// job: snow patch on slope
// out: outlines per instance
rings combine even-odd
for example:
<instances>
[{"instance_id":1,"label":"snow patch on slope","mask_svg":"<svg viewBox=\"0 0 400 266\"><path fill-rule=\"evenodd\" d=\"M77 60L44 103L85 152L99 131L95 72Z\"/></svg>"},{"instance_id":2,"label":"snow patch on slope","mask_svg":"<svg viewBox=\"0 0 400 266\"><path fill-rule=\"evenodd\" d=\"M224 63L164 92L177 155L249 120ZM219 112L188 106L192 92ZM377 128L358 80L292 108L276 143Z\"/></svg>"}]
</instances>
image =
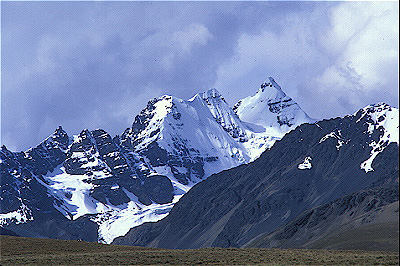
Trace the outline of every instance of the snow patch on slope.
<instances>
[{"instance_id":1,"label":"snow patch on slope","mask_svg":"<svg viewBox=\"0 0 400 266\"><path fill-rule=\"evenodd\" d=\"M109 208L103 204L94 199L90 195L90 191L94 186L90 183L84 181L88 179L88 175L73 175L66 173L64 167L60 167L45 177L45 178L48 183L47 187L49 188L52 194L63 202L63 204L59 206L55 204L54 207L69 219L74 220L86 214L94 214L108 210Z\"/></svg>"},{"instance_id":2,"label":"snow patch on slope","mask_svg":"<svg viewBox=\"0 0 400 266\"><path fill-rule=\"evenodd\" d=\"M329 138L333 138L337 140L337 142L336 149L338 150L344 145L348 143L348 141L343 138L341 134L341 130L336 131L338 132L331 132L320 139L319 143L323 143L325 141Z\"/></svg>"},{"instance_id":3,"label":"snow patch on slope","mask_svg":"<svg viewBox=\"0 0 400 266\"><path fill-rule=\"evenodd\" d=\"M11 222L15 222L15 224L26 223L29 221L33 221L34 219L31 211L27 206L22 203L20 207L15 211L10 212L2 214L0 214L0 227L4 225L10 224Z\"/></svg>"},{"instance_id":4,"label":"snow patch on slope","mask_svg":"<svg viewBox=\"0 0 400 266\"><path fill-rule=\"evenodd\" d=\"M174 205L183 195L175 195L173 202L166 204L152 204L148 206L141 204L138 200L136 196L128 191L124 190L131 199L126 208L119 210L113 210L99 214L92 220L99 225L99 242L110 244L116 237L125 235L131 228L138 226L146 222L156 222L166 217Z\"/></svg>"},{"instance_id":5,"label":"snow patch on slope","mask_svg":"<svg viewBox=\"0 0 400 266\"><path fill-rule=\"evenodd\" d=\"M366 172L374 171L372 164L377 155L383 151L390 143L394 142L399 144L399 113L398 109L392 107L384 103L379 103L374 105L370 105L366 107L361 110L362 113L360 118L355 122L359 122L366 116L368 116L367 122L368 124L368 129L366 133L370 135L378 130L382 130L383 132L377 142L373 140L369 143L369 147L371 147L370 157L368 159L361 163L360 168Z\"/></svg>"},{"instance_id":6,"label":"snow patch on slope","mask_svg":"<svg viewBox=\"0 0 400 266\"><path fill-rule=\"evenodd\" d=\"M302 170L307 169L311 169L312 167L311 160L313 159L309 156L307 156L302 163L298 165L298 169Z\"/></svg>"},{"instance_id":7,"label":"snow patch on slope","mask_svg":"<svg viewBox=\"0 0 400 266\"><path fill-rule=\"evenodd\" d=\"M54 203L54 207L68 219L73 220L87 214L95 214L95 218L91 219L99 225L98 234L98 241L104 243L110 243L117 237L125 235L132 227L138 226L146 222L154 222L166 217L173 206L190 188L181 184L175 180L173 183L176 188L174 198L172 202L167 204L161 204L153 203L147 206L139 202L137 196L123 188L124 193L131 199L128 203L116 206L110 203L104 204L90 196L90 191L93 187L89 180L87 175L73 175L66 173L64 167L60 166L45 176L46 183L40 182L47 187L50 194L60 200L61 204ZM25 207L17 211L5 214L0 214L0 225L12 219L17 220L17 223L25 222L31 219L30 210Z\"/></svg>"}]
</instances>

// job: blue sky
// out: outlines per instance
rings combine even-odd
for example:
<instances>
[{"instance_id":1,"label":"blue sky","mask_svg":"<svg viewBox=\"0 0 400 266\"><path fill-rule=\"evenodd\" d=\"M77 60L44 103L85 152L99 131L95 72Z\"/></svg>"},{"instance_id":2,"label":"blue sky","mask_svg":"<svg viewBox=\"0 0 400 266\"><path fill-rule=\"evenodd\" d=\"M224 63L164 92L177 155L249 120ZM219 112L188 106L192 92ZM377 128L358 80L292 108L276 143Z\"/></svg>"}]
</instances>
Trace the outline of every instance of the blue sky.
<instances>
[{"instance_id":1,"label":"blue sky","mask_svg":"<svg viewBox=\"0 0 400 266\"><path fill-rule=\"evenodd\" d=\"M1 79L1 142L13 150L23 150L35 145L55 130L61 124L69 134L77 134L83 129L103 128L113 135L122 133L151 98L169 94L186 99L201 91L214 87L220 91L231 105L241 98L254 94L261 83L269 76L273 76L287 94L294 98L309 115L318 119L334 117L352 113L366 105L384 101L398 108L398 2L2 2L1 19Z\"/></svg>"}]
</instances>

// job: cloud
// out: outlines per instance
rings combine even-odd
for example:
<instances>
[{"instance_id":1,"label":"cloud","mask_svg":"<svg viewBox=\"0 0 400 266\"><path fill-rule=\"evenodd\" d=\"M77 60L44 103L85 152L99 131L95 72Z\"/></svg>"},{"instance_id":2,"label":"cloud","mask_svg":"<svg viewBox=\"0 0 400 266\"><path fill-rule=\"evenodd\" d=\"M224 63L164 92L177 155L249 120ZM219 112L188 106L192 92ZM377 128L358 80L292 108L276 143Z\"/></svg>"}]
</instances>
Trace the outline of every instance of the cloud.
<instances>
[{"instance_id":1,"label":"cloud","mask_svg":"<svg viewBox=\"0 0 400 266\"><path fill-rule=\"evenodd\" d=\"M234 23L235 15L208 16L212 13L217 12L225 5L213 4L214 8L204 4L194 3L147 3L143 2L129 3L125 2L115 3L57 3L37 2L35 3L8 3L2 6L6 15L3 32L6 37L2 48L6 57L2 65L6 68L2 90L2 121L3 143L22 149L26 149L42 140L61 124L71 134L79 133L83 128L104 128L112 134L119 134L133 122L134 118L152 97L157 97L163 94L172 94L185 99L215 83L215 70L221 61L230 56L237 37L236 29L221 29L220 17ZM231 35L226 37L222 30ZM199 5L203 11L198 13Z\"/></svg>"},{"instance_id":2,"label":"cloud","mask_svg":"<svg viewBox=\"0 0 400 266\"><path fill-rule=\"evenodd\" d=\"M190 52L193 46L196 45L202 45L202 46L206 45L207 41L212 37L212 35L204 25L198 24L191 24L183 30L174 33L172 39L172 43L177 45L182 51L186 53Z\"/></svg>"},{"instance_id":3,"label":"cloud","mask_svg":"<svg viewBox=\"0 0 400 266\"><path fill-rule=\"evenodd\" d=\"M398 54L398 8L395 3L334 2L160 2L3 2L2 8L2 142L19 151L37 144L61 124L71 134L79 133L83 128L103 128L113 135L122 132L151 98L169 94L185 99L211 87L216 87L232 105L241 98L255 93L260 83L270 75L274 77L286 92L297 101L312 117L323 118L351 113L365 105L378 101L384 101L397 106Z\"/></svg>"},{"instance_id":4,"label":"cloud","mask_svg":"<svg viewBox=\"0 0 400 266\"><path fill-rule=\"evenodd\" d=\"M328 29L330 25L325 18L324 15L329 6L323 6L320 8L314 8L304 8L284 16L274 16L272 12L268 12L269 21L264 23L260 32L243 32L240 37L235 51L235 55L227 61L222 64L218 70L218 80L216 84L217 87L223 87L227 85L232 90L242 92L241 94L237 94L235 100L248 96L249 92L254 93L262 82L269 76L273 76L289 95L296 98L301 92L297 90L299 84L302 84L315 75L319 70L327 65L327 56L318 43L322 33Z\"/></svg>"},{"instance_id":5,"label":"cloud","mask_svg":"<svg viewBox=\"0 0 400 266\"><path fill-rule=\"evenodd\" d=\"M273 76L288 94L292 97L312 116L319 119L345 115L351 113L367 105L382 101L386 102L394 106L398 106L398 6L392 2L341 2L323 5L318 5L317 8L301 10L278 18L278 22L273 20L264 25L260 33L242 33L235 51L235 55L218 68L218 79L216 86L226 86L235 91L243 91L234 100L246 97L246 93L255 88L269 75ZM225 95L230 91L222 91Z\"/></svg>"},{"instance_id":6,"label":"cloud","mask_svg":"<svg viewBox=\"0 0 400 266\"><path fill-rule=\"evenodd\" d=\"M398 5L394 3L374 3L351 2L341 4L331 10L330 17L332 27L321 41L322 45L333 59L320 75L316 76L309 84L315 89L309 92L309 96L316 95L317 99L326 104L335 111L331 115L342 115L346 113L353 112L367 104L371 104L382 101L398 107L398 25ZM326 115L327 111L322 113Z\"/></svg>"}]
</instances>

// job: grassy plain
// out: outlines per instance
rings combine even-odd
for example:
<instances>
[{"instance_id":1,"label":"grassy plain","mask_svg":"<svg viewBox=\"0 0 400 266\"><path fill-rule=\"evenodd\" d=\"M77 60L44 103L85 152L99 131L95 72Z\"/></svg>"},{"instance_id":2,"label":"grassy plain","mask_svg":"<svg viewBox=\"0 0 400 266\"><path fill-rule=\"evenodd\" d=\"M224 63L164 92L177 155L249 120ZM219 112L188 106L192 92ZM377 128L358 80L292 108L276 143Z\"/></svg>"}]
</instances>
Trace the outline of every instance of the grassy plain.
<instances>
[{"instance_id":1,"label":"grassy plain","mask_svg":"<svg viewBox=\"0 0 400 266\"><path fill-rule=\"evenodd\" d=\"M210 248L187 250L174 250L125 246L108 245L78 241L29 238L8 236L0 236L1 265L10 265L31 264L42 265L46 264L79 265L125 265L140 264L144 265L155 264L170 264L189 265L200 264L231 265L235 264L246 265L262 264L275 265L303 265L307 264L320 265L398 265L399 254L394 252L356 251L318 250L280 249L258 249L248 248L244 249L230 248Z\"/></svg>"}]
</instances>

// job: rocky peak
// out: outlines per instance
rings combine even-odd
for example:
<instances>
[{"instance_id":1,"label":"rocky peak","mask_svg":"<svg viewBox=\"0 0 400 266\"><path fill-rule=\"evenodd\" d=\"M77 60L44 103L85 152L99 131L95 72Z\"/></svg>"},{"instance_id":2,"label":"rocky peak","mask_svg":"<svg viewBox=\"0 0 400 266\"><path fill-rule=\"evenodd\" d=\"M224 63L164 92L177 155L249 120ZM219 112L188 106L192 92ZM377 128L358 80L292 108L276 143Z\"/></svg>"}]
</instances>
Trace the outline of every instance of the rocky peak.
<instances>
[{"instance_id":1,"label":"rocky peak","mask_svg":"<svg viewBox=\"0 0 400 266\"><path fill-rule=\"evenodd\" d=\"M64 149L65 151L68 147L69 143L69 137L67 133L62 127L63 126L59 126L55 131L50 137L59 144L60 148Z\"/></svg>"},{"instance_id":2,"label":"rocky peak","mask_svg":"<svg viewBox=\"0 0 400 266\"><path fill-rule=\"evenodd\" d=\"M242 123L237 115L224 99L217 89L213 88L204 92L196 94L189 102L199 101L205 105L208 109L217 122L221 125L226 132L236 139L240 139L242 142L247 140L246 132L245 131L247 127Z\"/></svg>"},{"instance_id":3,"label":"rocky peak","mask_svg":"<svg viewBox=\"0 0 400 266\"><path fill-rule=\"evenodd\" d=\"M278 83L271 77L270 77L262 83L260 87L259 91L264 92L269 86L269 88L273 88L277 90L281 93L283 97L287 95L283 92L283 91Z\"/></svg>"},{"instance_id":4,"label":"rocky peak","mask_svg":"<svg viewBox=\"0 0 400 266\"><path fill-rule=\"evenodd\" d=\"M262 83L256 94L238 101L234 108L235 112L237 113L241 120L257 125L262 126L267 130L270 128L277 129L277 136L282 137L284 133L300 124L314 121L301 109L299 105L288 96L284 92L280 86L275 81L271 76L263 83Z\"/></svg>"},{"instance_id":5,"label":"rocky peak","mask_svg":"<svg viewBox=\"0 0 400 266\"><path fill-rule=\"evenodd\" d=\"M398 109L390 106L391 105L389 105L385 103L382 102L370 105L369 105L361 109L354 114L356 118L360 121L364 118L369 119L377 123L381 122L387 118L389 114L393 114L394 115L398 114Z\"/></svg>"},{"instance_id":6,"label":"rocky peak","mask_svg":"<svg viewBox=\"0 0 400 266\"><path fill-rule=\"evenodd\" d=\"M204 100L208 100L213 98L215 99L219 99L225 101L224 99L218 90L214 88L208 90L197 94L200 98Z\"/></svg>"}]
</instances>

